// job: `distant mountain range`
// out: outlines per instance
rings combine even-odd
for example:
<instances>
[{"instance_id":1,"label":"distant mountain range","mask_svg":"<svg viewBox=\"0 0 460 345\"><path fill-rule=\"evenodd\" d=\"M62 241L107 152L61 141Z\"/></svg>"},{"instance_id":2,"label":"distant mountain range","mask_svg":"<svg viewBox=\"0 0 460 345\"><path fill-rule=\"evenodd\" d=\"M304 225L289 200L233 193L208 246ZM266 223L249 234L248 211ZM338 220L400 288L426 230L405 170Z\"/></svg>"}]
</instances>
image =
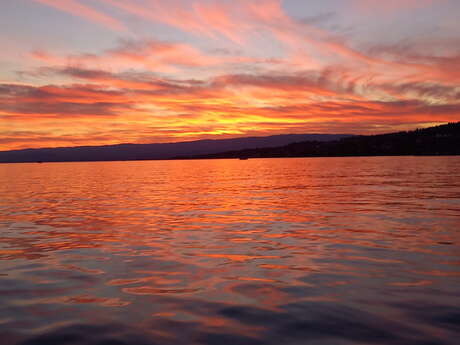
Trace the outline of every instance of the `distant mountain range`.
<instances>
[{"instance_id":1,"label":"distant mountain range","mask_svg":"<svg viewBox=\"0 0 460 345\"><path fill-rule=\"evenodd\" d=\"M379 135L363 136L354 136L341 138L337 140L322 142L316 140L293 143L277 147L240 150L207 155L195 156L189 158L240 158L285 157L317 157L340 156L387 156L410 155L460 155L460 122L422 129L418 129L413 131L392 133Z\"/></svg>"},{"instance_id":2,"label":"distant mountain range","mask_svg":"<svg viewBox=\"0 0 460 345\"><path fill-rule=\"evenodd\" d=\"M305 157L352 156L428 155L460 155L460 122L411 131L367 136L357 136L342 134L295 134L211 140L202 140L186 142L147 144L126 144L102 146L90 146L55 148L29 149L0 152L0 163L39 162L94 161L152 160L161 159L204 159L227 158Z\"/></svg>"},{"instance_id":3,"label":"distant mountain range","mask_svg":"<svg viewBox=\"0 0 460 345\"><path fill-rule=\"evenodd\" d=\"M345 134L289 134L285 135L277 135L261 137L253 137L226 139L210 140L202 140L186 142L146 144L126 144L102 146L89 146L54 148L26 149L22 150L4 151L0 151L0 163L39 162L91 161L149 160L160 159L185 158L202 155L206 155L229 151L253 149L258 149L282 146L297 142L309 141L320 142L325 142L338 140L350 136Z\"/></svg>"}]
</instances>

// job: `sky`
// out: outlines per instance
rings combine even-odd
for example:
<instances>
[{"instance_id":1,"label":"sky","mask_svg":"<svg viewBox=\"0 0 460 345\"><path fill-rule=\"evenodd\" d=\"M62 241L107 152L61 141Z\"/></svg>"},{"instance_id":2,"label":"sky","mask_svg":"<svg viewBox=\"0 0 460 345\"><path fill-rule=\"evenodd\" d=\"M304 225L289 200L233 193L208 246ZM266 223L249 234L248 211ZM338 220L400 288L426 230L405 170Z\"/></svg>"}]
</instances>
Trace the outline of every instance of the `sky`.
<instances>
[{"instance_id":1,"label":"sky","mask_svg":"<svg viewBox=\"0 0 460 345\"><path fill-rule=\"evenodd\" d=\"M374 134L426 127L460 120L460 0L124 0L0 0L0 150L48 147L189 141L207 138L224 138L295 133L325 133Z\"/></svg>"}]
</instances>

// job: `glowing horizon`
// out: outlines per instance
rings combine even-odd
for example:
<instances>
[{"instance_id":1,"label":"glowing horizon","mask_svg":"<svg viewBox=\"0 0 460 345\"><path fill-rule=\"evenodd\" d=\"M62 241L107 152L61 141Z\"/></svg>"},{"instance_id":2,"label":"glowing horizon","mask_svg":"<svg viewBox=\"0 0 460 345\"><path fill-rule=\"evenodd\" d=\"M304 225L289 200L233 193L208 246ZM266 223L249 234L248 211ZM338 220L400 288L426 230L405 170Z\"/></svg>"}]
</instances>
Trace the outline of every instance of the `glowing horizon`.
<instances>
[{"instance_id":1,"label":"glowing horizon","mask_svg":"<svg viewBox=\"0 0 460 345\"><path fill-rule=\"evenodd\" d=\"M47 147L165 142L296 133L327 133L374 134L460 121L460 29L456 16L460 11L460 2L453 0L352 0L348 1L330 0L320 5L316 2L296 0L131 0L18 0L0 3L0 17L5 25L0 38L3 49L0 60L0 150Z\"/></svg>"}]
</instances>

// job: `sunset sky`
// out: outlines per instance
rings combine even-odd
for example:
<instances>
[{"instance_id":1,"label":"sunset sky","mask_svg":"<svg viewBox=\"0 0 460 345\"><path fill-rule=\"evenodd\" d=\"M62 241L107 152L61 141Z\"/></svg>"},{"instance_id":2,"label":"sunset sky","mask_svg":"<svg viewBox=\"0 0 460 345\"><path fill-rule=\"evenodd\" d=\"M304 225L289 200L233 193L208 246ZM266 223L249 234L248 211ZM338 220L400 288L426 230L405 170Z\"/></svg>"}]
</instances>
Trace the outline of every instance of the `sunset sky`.
<instances>
[{"instance_id":1,"label":"sunset sky","mask_svg":"<svg viewBox=\"0 0 460 345\"><path fill-rule=\"evenodd\" d=\"M460 120L460 0L128 0L0 0L0 150L45 147L186 141L204 138L221 138L292 133L336 133L369 134L411 129Z\"/></svg>"}]
</instances>

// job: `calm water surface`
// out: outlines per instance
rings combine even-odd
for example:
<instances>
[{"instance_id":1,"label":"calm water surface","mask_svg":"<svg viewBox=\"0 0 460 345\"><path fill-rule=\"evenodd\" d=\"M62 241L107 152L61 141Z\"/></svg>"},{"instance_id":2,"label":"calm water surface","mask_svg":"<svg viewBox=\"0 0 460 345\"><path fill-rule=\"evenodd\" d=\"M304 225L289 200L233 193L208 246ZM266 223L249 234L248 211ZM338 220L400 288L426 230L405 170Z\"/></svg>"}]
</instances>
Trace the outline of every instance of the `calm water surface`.
<instances>
[{"instance_id":1,"label":"calm water surface","mask_svg":"<svg viewBox=\"0 0 460 345\"><path fill-rule=\"evenodd\" d=\"M460 341L460 157L387 157L383 158L337 158L122 162L15 164L0 166L0 343L7 345L102 345L207 344L232 345L267 344L271 345L308 344L337 345L345 344L458 345Z\"/></svg>"}]
</instances>

